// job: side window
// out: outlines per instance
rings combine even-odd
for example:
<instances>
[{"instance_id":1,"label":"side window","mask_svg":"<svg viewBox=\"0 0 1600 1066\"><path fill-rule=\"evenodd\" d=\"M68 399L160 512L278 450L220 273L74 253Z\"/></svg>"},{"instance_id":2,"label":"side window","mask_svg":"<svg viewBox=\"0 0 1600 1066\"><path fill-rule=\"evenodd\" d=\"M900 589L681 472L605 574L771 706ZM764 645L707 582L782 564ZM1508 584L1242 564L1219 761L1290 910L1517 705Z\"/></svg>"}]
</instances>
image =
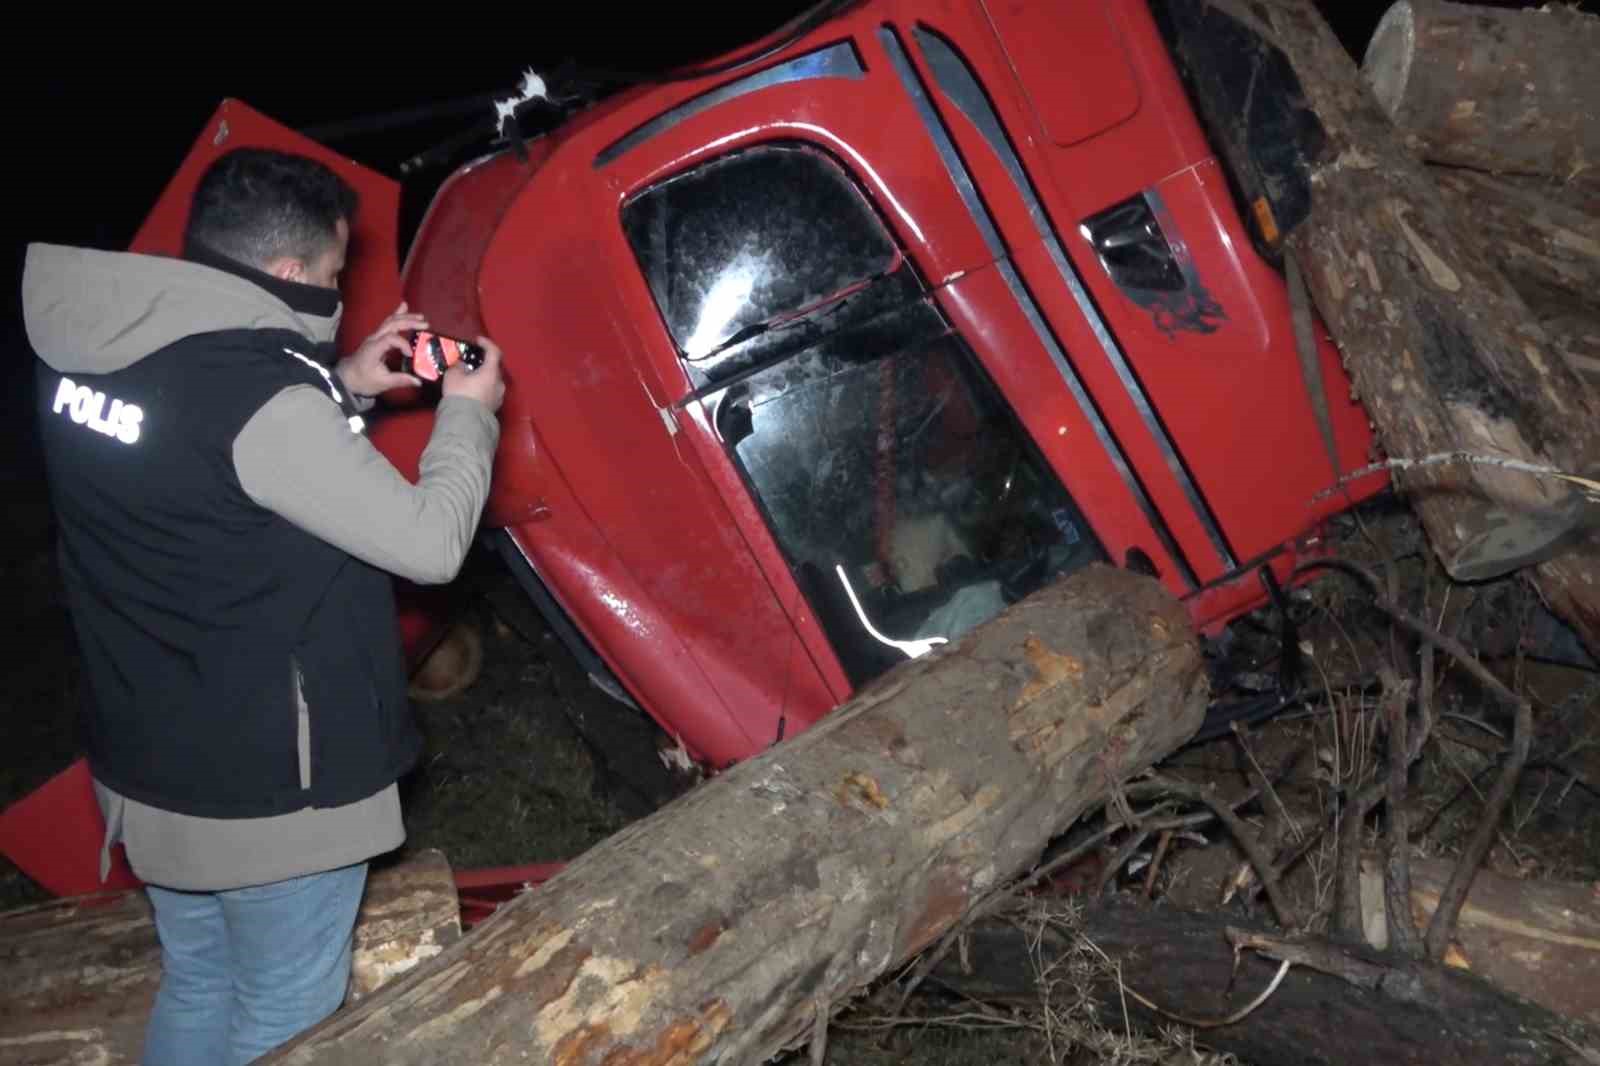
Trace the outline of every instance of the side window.
<instances>
[{"instance_id":1,"label":"side window","mask_svg":"<svg viewBox=\"0 0 1600 1066\"><path fill-rule=\"evenodd\" d=\"M867 280L888 273L898 264L898 251L857 186L824 155L801 145L775 144L744 150L663 182L630 201L623 210L623 226L668 329L683 358L704 367L720 353L798 313L814 309Z\"/></svg>"},{"instance_id":2,"label":"side window","mask_svg":"<svg viewBox=\"0 0 1600 1066\"><path fill-rule=\"evenodd\" d=\"M839 165L818 150L796 146L763 146L734 154L663 183L625 205L623 223L658 307L720 438L855 686L945 640L953 640L1054 577L1105 556L1080 512L964 339L952 327L862 192Z\"/></svg>"}]
</instances>

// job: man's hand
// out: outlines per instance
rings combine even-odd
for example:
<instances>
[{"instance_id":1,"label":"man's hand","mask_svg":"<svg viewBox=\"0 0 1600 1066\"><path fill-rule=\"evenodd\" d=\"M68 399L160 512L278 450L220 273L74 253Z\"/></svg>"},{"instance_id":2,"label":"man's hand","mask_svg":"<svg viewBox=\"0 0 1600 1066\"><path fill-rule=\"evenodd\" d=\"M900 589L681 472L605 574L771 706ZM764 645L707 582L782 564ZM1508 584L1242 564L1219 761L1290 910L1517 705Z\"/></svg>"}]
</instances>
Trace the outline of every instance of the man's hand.
<instances>
[{"instance_id":1,"label":"man's hand","mask_svg":"<svg viewBox=\"0 0 1600 1066\"><path fill-rule=\"evenodd\" d=\"M475 399L484 404L492 412L498 411L502 401L505 390L501 364L502 354L500 349L487 337L479 336L474 339L485 351L484 361L477 369L471 370L461 364L451 367L443 377L442 390L445 395L461 395Z\"/></svg>"},{"instance_id":2,"label":"man's hand","mask_svg":"<svg viewBox=\"0 0 1600 1066\"><path fill-rule=\"evenodd\" d=\"M422 386L422 382L413 375L389 369L384 358L392 351L400 353L403 359L409 355L409 347L405 335L408 331L428 329L428 322L424 316L408 312L406 303L402 302L396 310L352 353L340 361L336 369L346 388L355 395L366 398L373 398L390 389L399 387Z\"/></svg>"}]
</instances>

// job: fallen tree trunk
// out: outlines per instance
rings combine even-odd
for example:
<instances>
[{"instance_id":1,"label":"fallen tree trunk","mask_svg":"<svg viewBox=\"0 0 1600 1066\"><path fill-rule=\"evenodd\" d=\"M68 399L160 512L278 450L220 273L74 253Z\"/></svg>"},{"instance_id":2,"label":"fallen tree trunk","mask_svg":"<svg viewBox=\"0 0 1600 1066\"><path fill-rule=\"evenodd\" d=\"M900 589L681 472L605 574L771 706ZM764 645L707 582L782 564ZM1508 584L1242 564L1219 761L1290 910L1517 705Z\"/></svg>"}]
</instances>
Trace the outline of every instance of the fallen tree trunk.
<instances>
[{"instance_id":1,"label":"fallen tree trunk","mask_svg":"<svg viewBox=\"0 0 1600 1066\"><path fill-rule=\"evenodd\" d=\"M1121 1031L1124 1014L1146 1031L1189 1023L1199 1046L1236 1055L1259 1066L1342 1066L1353 1061L1434 1066L1542 1066L1591 1062L1561 1038L1600 1050L1600 1033L1535 1004L1516 999L1473 974L1448 967L1393 959L1375 952L1344 949L1316 939L1291 942L1314 965L1296 964L1259 1007L1225 1026L1192 1025L1226 1019L1240 1011L1271 984L1282 963L1246 949L1236 957L1229 928L1248 934L1232 938L1248 947L1251 935L1270 941L1276 934L1265 925L1233 917L1107 898L1084 905L1074 929L1048 925L1041 928L988 919L974 925L967 954L974 972L965 972L958 958L946 958L932 973L931 980L983 1001L1039 1007L1043 993L1037 976L1050 968L1057 983L1069 969L1059 964L1076 952L1081 959L1102 952L1115 969L1091 985L1102 1025ZM1056 1009L1070 1007L1073 992L1062 991ZM1079 935L1094 947L1080 948ZM1339 977L1317 966L1343 971Z\"/></svg>"},{"instance_id":2,"label":"fallen tree trunk","mask_svg":"<svg viewBox=\"0 0 1600 1066\"><path fill-rule=\"evenodd\" d=\"M1489 171L1593 179L1600 175L1600 80L1595 79L1593 65L1600 52L1600 18L1560 3L1520 9L1430 0L1399 0L1386 11L1366 49L1361 69L1380 105L1426 159Z\"/></svg>"},{"instance_id":3,"label":"fallen tree trunk","mask_svg":"<svg viewBox=\"0 0 1600 1066\"><path fill-rule=\"evenodd\" d=\"M1566 315L1542 320L1541 326L1551 338L1553 344L1571 366L1595 388L1600 390L1600 315L1594 318Z\"/></svg>"},{"instance_id":4,"label":"fallen tree trunk","mask_svg":"<svg viewBox=\"0 0 1600 1066\"><path fill-rule=\"evenodd\" d=\"M1427 168L1457 218L1470 225L1477 239L1488 245L1513 287L1528 305L1553 347L1592 388L1600 388L1600 201L1585 210L1549 195L1554 190L1549 184L1501 177L1461 168L1431 166Z\"/></svg>"},{"instance_id":5,"label":"fallen tree trunk","mask_svg":"<svg viewBox=\"0 0 1600 1066\"><path fill-rule=\"evenodd\" d=\"M1590 1025L1600 1025L1600 914L1592 884L1510 879L1483 868L1477 872L1457 924L1452 957L1456 965L1469 969L1502 989ZM1422 929L1436 909L1453 864L1442 860L1414 857L1410 862L1412 915ZM1389 948L1388 923L1382 891L1381 860L1363 858L1361 877L1363 924L1369 944L1381 950Z\"/></svg>"},{"instance_id":6,"label":"fallen tree trunk","mask_svg":"<svg viewBox=\"0 0 1600 1066\"><path fill-rule=\"evenodd\" d=\"M1373 98L1351 58L1310 0L1163 0L1177 55L1194 88L1197 104L1253 208L1257 228L1305 279L1312 301L1342 351L1350 376L1388 454L1399 460L1458 452L1584 474L1599 458L1600 401L1552 344L1498 267L1498 254L1445 204L1435 183ZM1498 511L1520 516L1570 502L1574 493L1559 481L1501 467L1450 463L1396 472L1395 483L1410 498L1446 571L1463 577L1460 549L1493 526ZM1531 567L1530 575L1552 610L1573 626L1592 653L1600 653L1600 551L1591 543ZM1521 552L1507 552L1508 566L1521 566Z\"/></svg>"},{"instance_id":7,"label":"fallen tree trunk","mask_svg":"<svg viewBox=\"0 0 1600 1066\"><path fill-rule=\"evenodd\" d=\"M1554 202L1588 217L1600 216L1600 181L1572 179L1566 180L1549 177L1503 174L1497 176L1499 180Z\"/></svg>"},{"instance_id":8,"label":"fallen tree trunk","mask_svg":"<svg viewBox=\"0 0 1600 1066\"><path fill-rule=\"evenodd\" d=\"M139 1063L145 1027L161 978L161 951L148 902L141 892L129 892L110 899L63 900L0 915L0 966L7 978L0 990L0 1063L33 1066L118 1066ZM428 851L371 875L358 916L349 1002L356 1002L461 937L458 903L450 869L441 853Z\"/></svg>"},{"instance_id":9,"label":"fallen tree trunk","mask_svg":"<svg viewBox=\"0 0 1600 1066\"><path fill-rule=\"evenodd\" d=\"M276 1063L497 1064L665 1064L758 1062L806 1037L847 999L936 940L991 891L1032 865L1046 843L1123 779L1168 754L1199 729L1209 694L1201 653L1186 611L1153 579L1098 564L1047 587L929 656L902 664L807 731L723 772L584 853L550 881L517 897L451 949L263 1060Z\"/></svg>"},{"instance_id":10,"label":"fallen tree trunk","mask_svg":"<svg viewBox=\"0 0 1600 1066\"><path fill-rule=\"evenodd\" d=\"M1476 236L1491 247L1508 279L1530 305L1584 309L1600 321L1600 215L1587 215L1533 191L1526 185L1469 170L1432 166L1427 168L1445 197L1447 207L1474 229Z\"/></svg>"}]
</instances>

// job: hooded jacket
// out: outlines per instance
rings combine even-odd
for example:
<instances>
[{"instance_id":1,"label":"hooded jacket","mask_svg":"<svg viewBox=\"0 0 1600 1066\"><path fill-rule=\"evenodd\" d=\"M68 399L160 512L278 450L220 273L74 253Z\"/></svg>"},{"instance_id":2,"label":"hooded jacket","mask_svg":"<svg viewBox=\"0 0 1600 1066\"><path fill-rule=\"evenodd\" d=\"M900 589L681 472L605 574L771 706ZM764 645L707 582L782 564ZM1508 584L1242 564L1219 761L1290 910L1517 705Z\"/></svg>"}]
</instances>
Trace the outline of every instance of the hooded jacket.
<instances>
[{"instance_id":1,"label":"hooded jacket","mask_svg":"<svg viewBox=\"0 0 1600 1066\"><path fill-rule=\"evenodd\" d=\"M330 364L341 309L336 291L292 284L213 256L190 260L33 244L28 251L23 282L24 321L36 354L40 430L58 523L61 573L86 669L85 745L95 778L109 794L187 825L280 825L319 811L348 811L385 793L418 756L421 739L411 721L390 574L425 584L449 581L461 565L486 498L498 424L484 405L465 397L443 397L416 485L404 479L363 434L368 398L350 396Z\"/></svg>"}]
</instances>

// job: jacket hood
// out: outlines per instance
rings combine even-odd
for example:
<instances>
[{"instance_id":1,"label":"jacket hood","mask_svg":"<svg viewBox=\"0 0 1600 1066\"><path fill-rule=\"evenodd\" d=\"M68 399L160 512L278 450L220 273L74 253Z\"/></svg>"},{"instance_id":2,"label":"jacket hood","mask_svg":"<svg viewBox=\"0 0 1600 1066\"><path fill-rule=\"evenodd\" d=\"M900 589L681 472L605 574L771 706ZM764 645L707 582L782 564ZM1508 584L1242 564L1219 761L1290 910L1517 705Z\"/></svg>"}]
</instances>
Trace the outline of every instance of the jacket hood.
<instances>
[{"instance_id":1,"label":"jacket hood","mask_svg":"<svg viewBox=\"0 0 1600 1066\"><path fill-rule=\"evenodd\" d=\"M56 372L107 373L125 368L187 336L231 329L288 329L310 338L321 347L332 342L343 311L337 292L284 281L210 254L180 259L141 253L106 251L35 242L27 248L22 282L23 324L35 353Z\"/></svg>"}]
</instances>

